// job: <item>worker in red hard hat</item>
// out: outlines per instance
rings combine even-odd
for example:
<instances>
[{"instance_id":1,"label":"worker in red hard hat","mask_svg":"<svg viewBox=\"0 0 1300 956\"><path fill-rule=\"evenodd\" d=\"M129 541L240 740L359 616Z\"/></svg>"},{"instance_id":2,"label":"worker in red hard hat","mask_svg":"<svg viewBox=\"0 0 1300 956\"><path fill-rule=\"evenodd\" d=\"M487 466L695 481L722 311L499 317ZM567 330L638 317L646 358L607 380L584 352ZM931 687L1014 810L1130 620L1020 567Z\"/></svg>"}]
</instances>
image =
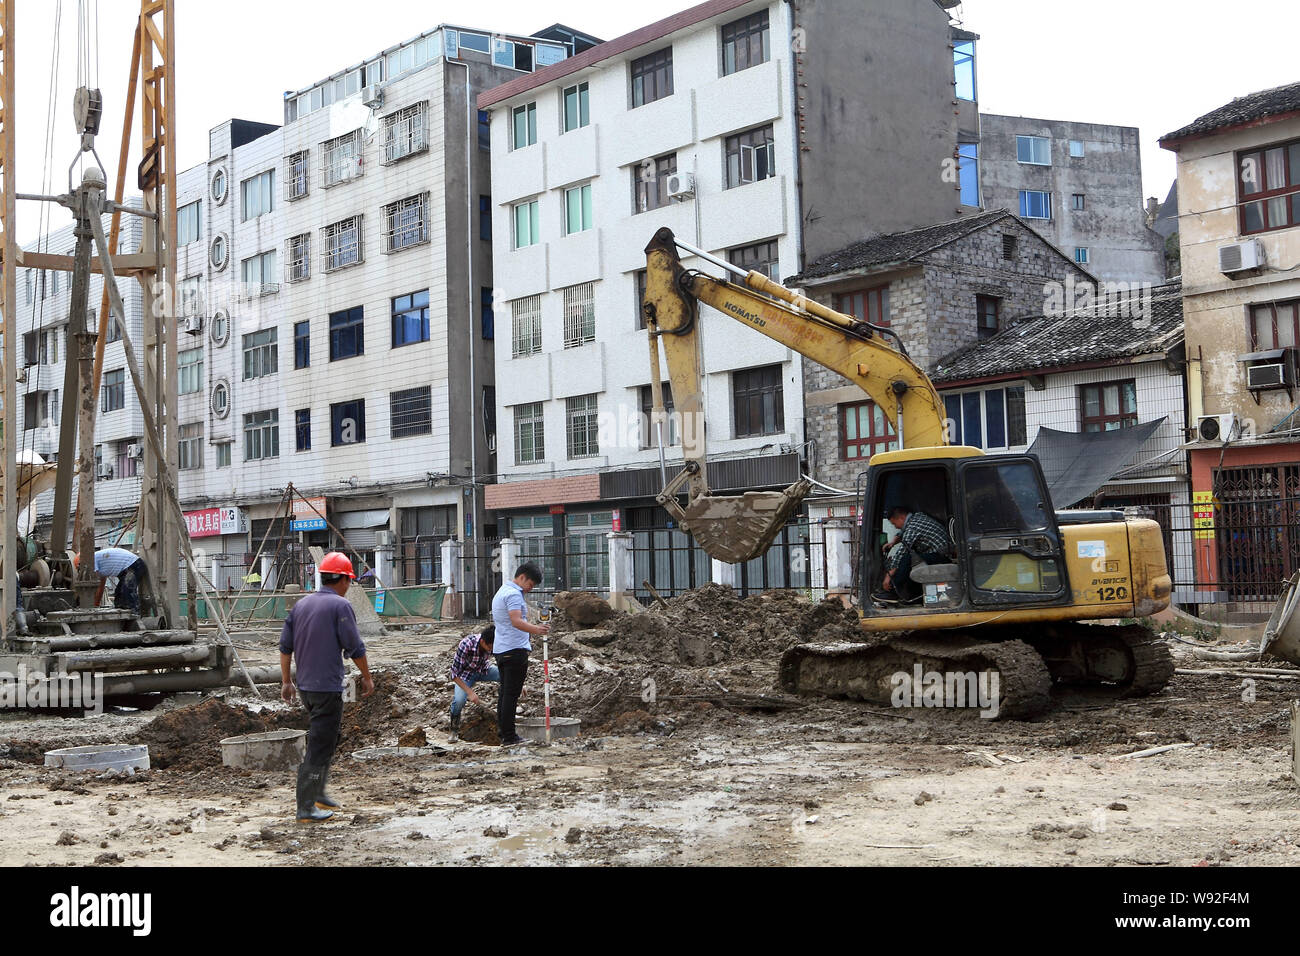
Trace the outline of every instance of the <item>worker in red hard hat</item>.
<instances>
[{"instance_id":1,"label":"worker in red hard hat","mask_svg":"<svg viewBox=\"0 0 1300 956\"><path fill-rule=\"evenodd\" d=\"M283 700L293 702L296 687L291 677L291 663L297 658L297 693L310 716L305 757L297 772L297 821L306 822L328 820L341 805L325 792L330 767L338 742L342 718L345 672L343 657L351 658L361 671L363 697L375 691L363 642L360 636L352 606L345 596L355 576L350 559L336 551L324 556L318 568L322 588L300 600L287 616L280 639Z\"/></svg>"}]
</instances>

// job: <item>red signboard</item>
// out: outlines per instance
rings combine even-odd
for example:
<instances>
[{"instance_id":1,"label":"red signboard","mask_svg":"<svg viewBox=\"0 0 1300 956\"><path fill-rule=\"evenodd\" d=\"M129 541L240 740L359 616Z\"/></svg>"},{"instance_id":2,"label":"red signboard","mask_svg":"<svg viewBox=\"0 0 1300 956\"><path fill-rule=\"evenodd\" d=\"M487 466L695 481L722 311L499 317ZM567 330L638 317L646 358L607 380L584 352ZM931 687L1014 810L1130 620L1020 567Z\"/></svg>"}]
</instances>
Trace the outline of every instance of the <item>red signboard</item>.
<instances>
[{"instance_id":1,"label":"red signboard","mask_svg":"<svg viewBox=\"0 0 1300 956\"><path fill-rule=\"evenodd\" d=\"M217 536L221 535L221 509L211 508L186 513L185 517L189 538L196 538Z\"/></svg>"},{"instance_id":2,"label":"red signboard","mask_svg":"<svg viewBox=\"0 0 1300 956\"><path fill-rule=\"evenodd\" d=\"M565 513L565 509L563 505L554 505L550 507L550 515L561 515Z\"/></svg>"}]
</instances>

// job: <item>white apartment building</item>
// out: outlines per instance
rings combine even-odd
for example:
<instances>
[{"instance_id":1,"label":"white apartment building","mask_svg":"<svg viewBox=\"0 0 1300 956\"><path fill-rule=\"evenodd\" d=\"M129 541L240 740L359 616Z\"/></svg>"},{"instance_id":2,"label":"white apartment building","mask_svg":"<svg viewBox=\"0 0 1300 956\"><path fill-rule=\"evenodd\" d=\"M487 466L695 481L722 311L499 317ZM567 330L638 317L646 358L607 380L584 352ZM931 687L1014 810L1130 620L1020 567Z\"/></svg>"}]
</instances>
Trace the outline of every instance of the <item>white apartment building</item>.
<instances>
[{"instance_id":1,"label":"white apartment building","mask_svg":"<svg viewBox=\"0 0 1300 956\"><path fill-rule=\"evenodd\" d=\"M478 98L491 115L495 286L503 335L496 362L501 484L488 489L488 508L511 517L511 535L524 541L524 553L546 559L547 586L601 586L599 548L607 530L658 529L666 542L671 525L652 501L660 486L659 453L645 425L651 372L641 306L647 242L664 225L692 245L778 278L798 263L797 129L793 118L789 7L782 2L714 2L607 43L556 67L513 82ZM709 459L728 463L711 470L712 487L725 490L729 477L749 487L780 485L798 476L798 448L803 442L803 377L799 355L705 306L700 309ZM556 552L565 538L592 552L566 561ZM680 469L680 447L667 449L669 475ZM688 268L718 269L684 256Z\"/></svg>"}]
</instances>

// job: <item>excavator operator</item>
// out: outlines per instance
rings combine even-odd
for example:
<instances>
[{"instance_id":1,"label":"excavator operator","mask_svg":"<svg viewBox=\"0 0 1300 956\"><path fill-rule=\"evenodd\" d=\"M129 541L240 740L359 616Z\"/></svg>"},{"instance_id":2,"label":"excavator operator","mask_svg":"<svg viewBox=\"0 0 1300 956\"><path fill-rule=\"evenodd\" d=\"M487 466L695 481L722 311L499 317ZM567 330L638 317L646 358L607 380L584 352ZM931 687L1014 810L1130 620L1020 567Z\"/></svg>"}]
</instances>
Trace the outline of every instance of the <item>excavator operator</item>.
<instances>
[{"instance_id":1,"label":"excavator operator","mask_svg":"<svg viewBox=\"0 0 1300 956\"><path fill-rule=\"evenodd\" d=\"M942 523L929 515L902 505L896 505L886 509L885 518L900 532L881 548L887 556L886 567L881 589L872 596L879 603L911 603L920 596L910 577L914 554L927 564L947 563L951 558L948 536Z\"/></svg>"}]
</instances>

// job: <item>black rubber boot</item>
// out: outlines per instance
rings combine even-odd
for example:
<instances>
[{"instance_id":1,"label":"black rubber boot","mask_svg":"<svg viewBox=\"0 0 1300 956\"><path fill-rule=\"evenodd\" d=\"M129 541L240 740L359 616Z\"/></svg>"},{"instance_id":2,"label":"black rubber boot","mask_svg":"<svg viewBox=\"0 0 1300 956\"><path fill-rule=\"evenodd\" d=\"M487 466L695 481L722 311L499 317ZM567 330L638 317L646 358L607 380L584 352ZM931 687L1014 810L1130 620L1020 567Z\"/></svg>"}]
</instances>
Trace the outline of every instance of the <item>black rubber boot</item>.
<instances>
[{"instance_id":1,"label":"black rubber boot","mask_svg":"<svg viewBox=\"0 0 1300 956\"><path fill-rule=\"evenodd\" d=\"M452 713L451 720L449 742L453 743L457 742L459 738L460 714Z\"/></svg>"},{"instance_id":2,"label":"black rubber boot","mask_svg":"<svg viewBox=\"0 0 1300 956\"><path fill-rule=\"evenodd\" d=\"M320 783L314 805L318 810L337 811L342 809L341 804L330 796L325 789L329 778L330 767L327 763L321 770Z\"/></svg>"},{"instance_id":3,"label":"black rubber boot","mask_svg":"<svg viewBox=\"0 0 1300 956\"><path fill-rule=\"evenodd\" d=\"M316 805L316 798L322 787L324 773L323 768L303 763L299 766L297 780L297 822L318 822L330 819L333 815L332 811L319 809Z\"/></svg>"}]
</instances>

